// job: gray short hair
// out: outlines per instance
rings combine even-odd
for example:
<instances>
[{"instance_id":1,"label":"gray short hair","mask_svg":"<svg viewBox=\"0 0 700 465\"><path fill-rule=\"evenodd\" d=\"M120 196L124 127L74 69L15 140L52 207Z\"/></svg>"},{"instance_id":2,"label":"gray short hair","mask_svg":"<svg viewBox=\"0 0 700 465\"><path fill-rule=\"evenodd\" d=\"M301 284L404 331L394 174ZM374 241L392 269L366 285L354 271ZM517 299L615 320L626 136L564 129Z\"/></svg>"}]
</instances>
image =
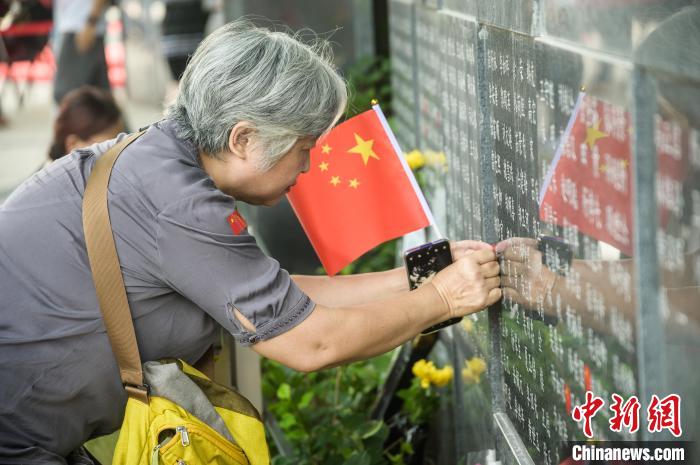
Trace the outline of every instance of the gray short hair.
<instances>
[{"instance_id":1,"label":"gray short hair","mask_svg":"<svg viewBox=\"0 0 700 465\"><path fill-rule=\"evenodd\" d=\"M286 33L257 27L247 20L237 20L221 27L208 36L200 45L192 57L181 79L178 97L167 111L167 116L175 122L179 136L190 140L207 154L214 155L226 149L230 130L240 121L251 121L256 132L256 142L261 144L265 157L261 169L269 169L289 150L300 137L319 137L330 129L344 113L347 102L347 91L345 82L332 65L330 47L326 41L317 40L314 44L306 44Z\"/></svg>"}]
</instances>

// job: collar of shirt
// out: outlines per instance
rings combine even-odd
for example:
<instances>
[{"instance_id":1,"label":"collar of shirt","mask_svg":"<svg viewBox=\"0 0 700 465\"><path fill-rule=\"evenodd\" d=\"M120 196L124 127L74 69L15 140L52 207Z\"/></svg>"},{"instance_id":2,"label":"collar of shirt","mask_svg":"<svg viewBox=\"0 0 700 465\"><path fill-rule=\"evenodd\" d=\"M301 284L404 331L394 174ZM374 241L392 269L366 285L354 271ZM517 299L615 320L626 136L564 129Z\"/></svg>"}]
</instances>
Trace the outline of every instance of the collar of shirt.
<instances>
[{"instance_id":1,"label":"collar of shirt","mask_svg":"<svg viewBox=\"0 0 700 465\"><path fill-rule=\"evenodd\" d=\"M154 124L155 126L177 142L182 149L182 153L185 155L187 160L192 162L193 166L201 166L199 159L199 150L191 140L179 137L177 133L177 125L172 119L166 118Z\"/></svg>"}]
</instances>

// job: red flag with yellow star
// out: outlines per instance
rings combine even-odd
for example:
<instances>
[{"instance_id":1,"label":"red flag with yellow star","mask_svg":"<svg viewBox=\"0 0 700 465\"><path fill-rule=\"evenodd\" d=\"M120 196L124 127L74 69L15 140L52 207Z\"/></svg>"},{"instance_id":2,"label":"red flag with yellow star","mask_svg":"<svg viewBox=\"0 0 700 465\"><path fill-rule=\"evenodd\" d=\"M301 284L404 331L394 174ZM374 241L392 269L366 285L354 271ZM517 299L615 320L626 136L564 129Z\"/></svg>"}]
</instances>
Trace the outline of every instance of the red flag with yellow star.
<instances>
[{"instance_id":1,"label":"red flag with yellow star","mask_svg":"<svg viewBox=\"0 0 700 465\"><path fill-rule=\"evenodd\" d=\"M425 227L434 222L424 198L378 106L344 122L322 137L311 151L310 171L302 175L287 196L327 273L332 276L361 255L383 242Z\"/></svg>"},{"instance_id":2,"label":"red flag with yellow star","mask_svg":"<svg viewBox=\"0 0 700 465\"><path fill-rule=\"evenodd\" d=\"M541 189L539 198L540 218L544 221L562 226L576 226L579 232L612 245L628 255L632 255L633 243L632 230L632 194L630 158L631 151L629 114L623 108L586 95L582 91L577 102Z\"/></svg>"}]
</instances>

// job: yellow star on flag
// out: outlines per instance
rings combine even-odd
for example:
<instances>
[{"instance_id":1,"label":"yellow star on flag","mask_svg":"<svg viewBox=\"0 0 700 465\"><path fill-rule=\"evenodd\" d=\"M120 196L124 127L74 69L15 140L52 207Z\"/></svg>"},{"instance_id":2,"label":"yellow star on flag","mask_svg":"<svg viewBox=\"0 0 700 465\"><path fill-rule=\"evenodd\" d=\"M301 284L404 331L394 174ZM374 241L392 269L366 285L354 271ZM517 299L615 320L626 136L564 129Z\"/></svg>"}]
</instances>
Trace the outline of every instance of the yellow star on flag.
<instances>
[{"instance_id":1,"label":"yellow star on flag","mask_svg":"<svg viewBox=\"0 0 700 465\"><path fill-rule=\"evenodd\" d=\"M319 165L318 166L322 172L324 172L328 170L329 164L330 163L324 162L323 162Z\"/></svg>"},{"instance_id":2,"label":"yellow star on flag","mask_svg":"<svg viewBox=\"0 0 700 465\"><path fill-rule=\"evenodd\" d=\"M586 139L585 141L591 151L593 147L598 140L608 136L608 134L600 130L600 122L601 121L597 120L593 127L586 127Z\"/></svg>"},{"instance_id":3,"label":"yellow star on flag","mask_svg":"<svg viewBox=\"0 0 700 465\"><path fill-rule=\"evenodd\" d=\"M332 176L330 182L334 187L338 185L341 181L339 176Z\"/></svg>"},{"instance_id":4,"label":"yellow star on flag","mask_svg":"<svg viewBox=\"0 0 700 465\"><path fill-rule=\"evenodd\" d=\"M364 165L367 165L370 158L373 158L379 160L379 158L373 150L372 148L374 140L364 140L356 133L354 133L355 140L357 145L347 151L350 153L356 153L361 155Z\"/></svg>"},{"instance_id":5,"label":"yellow star on flag","mask_svg":"<svg viewBox=\"0 0 700 465\"><path fill-rule=\"evenodd\" d=\"M322 153L325 154L329 154L331 151L332 149L327 143L322 146Z\"/></svg>"},{"instance_id":6,"label":"yellow star on flag","mask_svg":"<svg viewBox=\"0 0 700 465\"><path fill-rule=\"evenodd\" d=\"M349 187L356 189L359 185L360 184L358 180L356 178L349 180Z\"/></svg>"}]
</instances>

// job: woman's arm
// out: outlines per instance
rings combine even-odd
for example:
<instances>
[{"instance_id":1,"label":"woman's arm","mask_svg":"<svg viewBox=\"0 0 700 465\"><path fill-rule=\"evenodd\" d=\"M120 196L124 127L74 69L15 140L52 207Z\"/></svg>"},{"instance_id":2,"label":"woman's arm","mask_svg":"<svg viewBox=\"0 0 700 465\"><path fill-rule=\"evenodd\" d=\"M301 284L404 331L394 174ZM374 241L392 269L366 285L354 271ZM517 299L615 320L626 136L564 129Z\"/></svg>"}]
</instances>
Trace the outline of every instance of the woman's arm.
<instances>
[{"instance_id":1,"label":"woman's arm","mask_svg":"<svg viewBox=\"0 0 700 465\"><path fill-rule=\"evenodd\" d=\"M383 301L351 307L331 307L318 304L308 317L297 326L274 338L256 343L252 348L261 355L279 362L298 371L309 372L331 367L350 362L369 358L388 351L409 340L424 329L446 319L447 310L438 293L433 286L425 286L415 292L403 294Z\"/></svg>"},{"instance_id":2,"label":"woman's arm","mask_svg":"<svg viewBox=\"0 0 700 465\"><path fill-rule=\"evenodd\" d=\"M339 306L352 306L365 304L398 295L403 292L408 291L408 283L404 268L400 267L387 271L354 275L328 277L324 276L292 275L294 282L317 304L334 307Z\"/></svg>"},{"instance_id":3,"label":"woman's arm","mask_svg":"<svg viewBox=\"0 0 700 465\"><path fill-rule=\"evenodd\" d=\"M294 281L312 300L318 304L332 307L360 305L396 296L408 290L408 282L404 266L387 271L335 277L321 276L295 275L291 276ZM454 260L459 259L477 250L492 250L491 245L478 241L464 240L462 241L451 242L451 249Z\"/></svg>"},{"instance_id":4,"label":"woman's arm","mask_svg":"<svg viewBox=\"0 0 700 465\"><path fill-rule=\"evenodd\" d=\"M529 309L541 308L546 315L561 317L566 308L572 309L581 319L583 325L603 334L609 334L612 329L609 317L590 307L590 301L585 294L590 288L595 290L597 297L591 300L595 303L600 302L607 309L614 309L630 323L631 332L636 332L637 304L636 285L634 281L634 259L605 260L586 260L574 259L565 276L559 276L542 263L542 258L535 239L515 238L500 245L498 250L502 258L502 282L504 296ZM700 324L700 312L693 311L700 299L700 287L692 284L692 276L688 268L684 268L684 273L664 273L660 290L664 293L668 304L664 317L666 326L677 332L695 334ZM686 266L698 255L688 254L686 258Z\"/></svg>"},{"instance_id":5,"label":"woman's arm","mask_svg":"<svg viewBox=\"0 0 700 465\"><path fill-rule=\"evenodd\" d=\"M542 262L542 254L537 247L537 240L526 238L513 238L498 244L497 249L502 261L501 277L504 295L526 308L533 309L541 308L546 315L561 317L561 313L567 308L574 310L581 318L584 325L607 334L610 330L609 322L594 315L585 296L586 288L592 286L608 308L616 308L629 321L634 321L635 303L633 264L631 259L610 261L573 259L565 276L559 276Z\"/></svg>"},{"instance_id":6,"label":"woman's arm","mask_svg":"<svg viewBox=\"0 0 700 465\"><path fill-rule=\"evenodd\" d=\"M367 358L386 352L409 340L426 328L450 318L465 315L482 309L498 300L501 295L498 263L492 250L482 250L457 261L437 274L432 281L414 291L396 292L389 297L358 305L333 305L334 297L331 290L320 291L329 301L331 305L318 304L305 320L290 330L271 339L256 343L252 348L260 354L300 371L312 371ZM373 286L361 279L344 282L335 290L339 292L338 301L361 300L365 297L350 298L349 294L364 294L366 285L370 285L373 295L383 294L378 286Z\"/></svg>"}]
</instances>

